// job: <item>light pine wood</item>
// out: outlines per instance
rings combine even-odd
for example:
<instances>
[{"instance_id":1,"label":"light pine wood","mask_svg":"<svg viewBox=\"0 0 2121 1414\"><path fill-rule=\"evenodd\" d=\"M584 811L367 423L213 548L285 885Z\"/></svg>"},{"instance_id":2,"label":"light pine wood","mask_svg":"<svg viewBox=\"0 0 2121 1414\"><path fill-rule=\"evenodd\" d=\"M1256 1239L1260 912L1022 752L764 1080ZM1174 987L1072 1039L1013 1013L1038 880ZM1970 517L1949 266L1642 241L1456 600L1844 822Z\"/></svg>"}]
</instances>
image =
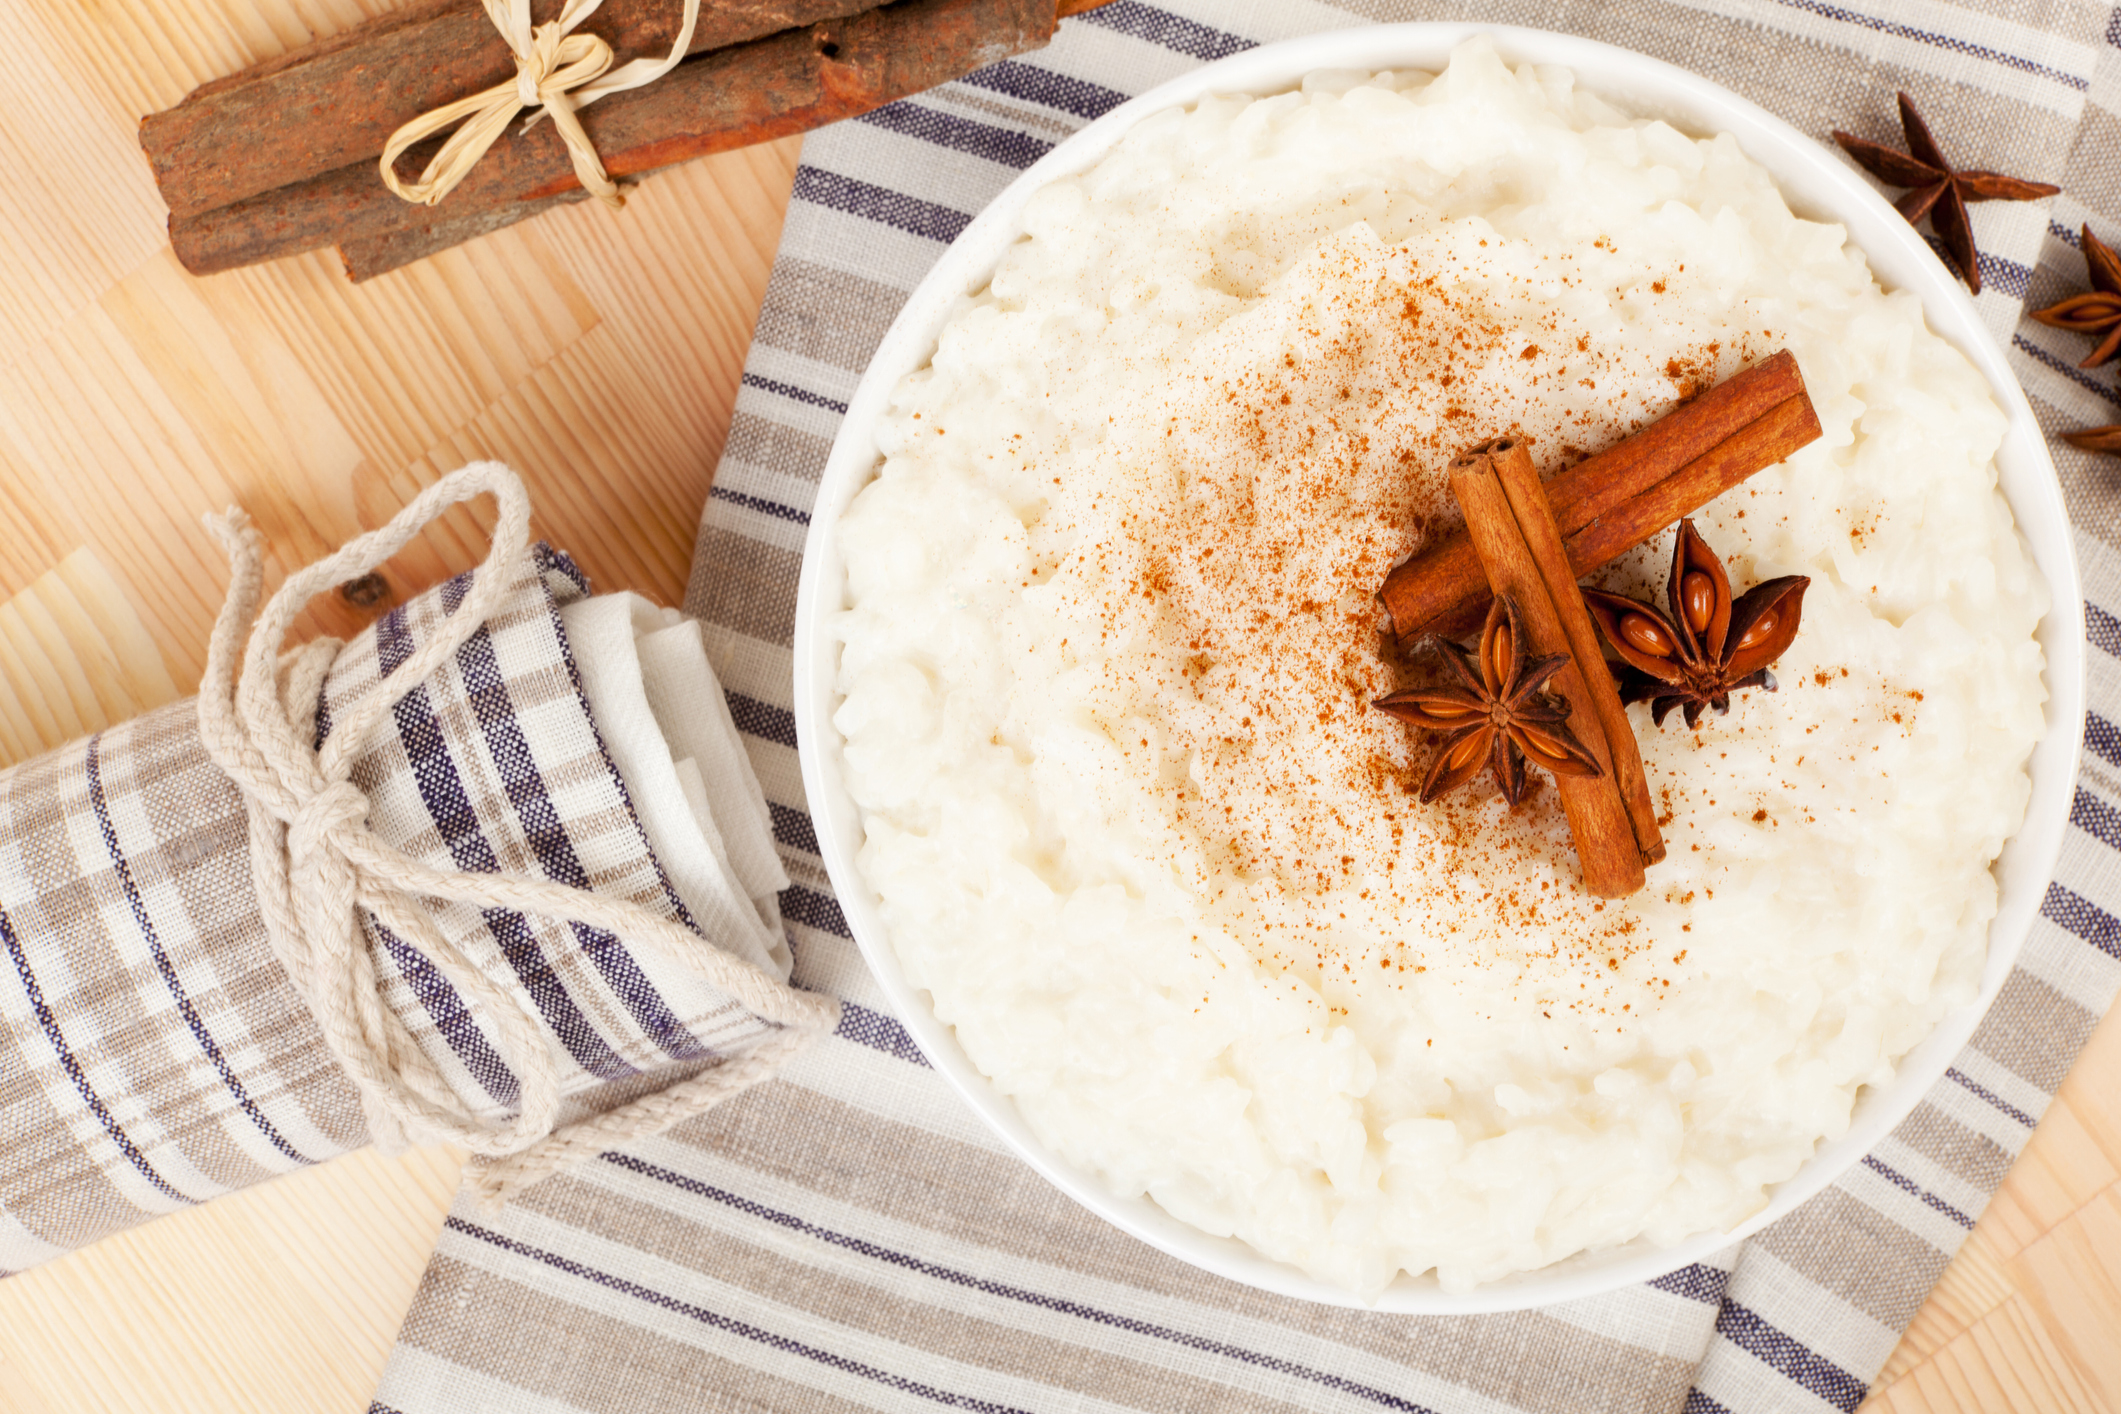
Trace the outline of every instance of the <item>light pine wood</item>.
<instances>
[{"instance_id":1,"label":"light pine wood","mask_svg":"<svg viewBox=\"0 0 2121 1414\"><path fill-rule=\"evenodd\" d=\"M201 513L239 500L263 527L281 572L382 521L443 472L477 456L507 459L527 476L541 534L570 549L597 583L676 603L793 176L792 141L700 162L648 182L618 219L591 204L559 211L355 289L328 252L200 282L174 263L134 124L202 82L388 8L388 0L14 0L0 57L0 249L8 252L0 285L0 766L192 691L226 570L198 523ZM424 1149L394 1160L367 1152L173 1216L0 1283L0 1411L11 1414L191 1411L356 1414L365 1409L454 1187L460 1155ZM2007 1184L1895 1354L1869 1412L2060 1411L2121 1414L2121 1024L2108 1019ZM387 571L394 592L408 594L479 558L478 524L460 512ZM334 603L311 615L310 630L347 633L366 616Z\"/></svg>"},{"instance_id":2,"label":"light pine wood","mask_svg":"<svg viewBox=\"0 0 2121 1414\"><path fill-rule=\"evenodd\" d=\"M2121 1010L2115 1011L2096 1031L2018 1162L1890 1360L1862 1414L1940 1414L1944 1411L2121 1411L2121 1085Z\"/></svg>"}]
</instances>

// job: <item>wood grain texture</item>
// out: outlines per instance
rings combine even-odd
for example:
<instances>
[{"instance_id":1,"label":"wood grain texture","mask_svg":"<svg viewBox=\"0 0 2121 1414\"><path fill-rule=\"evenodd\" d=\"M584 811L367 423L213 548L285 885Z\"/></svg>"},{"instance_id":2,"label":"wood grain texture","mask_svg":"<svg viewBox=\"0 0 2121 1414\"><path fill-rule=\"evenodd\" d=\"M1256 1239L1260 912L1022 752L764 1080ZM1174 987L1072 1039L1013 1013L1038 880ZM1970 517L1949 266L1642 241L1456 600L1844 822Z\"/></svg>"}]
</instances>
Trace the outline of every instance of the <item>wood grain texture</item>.
<instances>
[{"instance_id":1,"label":"wood grain texture","mask_svg":"<svg viewBox=\"0 0 2121 1414\"><path fill-rule=\"evenodd\" d=\"M196 281L177 268L135 130L138 115L171 106L194 86L389 9L381 0L16 0L0 75L24 101L0 107L0 244L9 255L0 290L0 765L192 690L226 570L198 523L201 513L240 499L267 531L277 573L383 520L439 475L473 457L502 456L526 474L544 533L575 552L598 584L676 603L792 180L793 142L708 158L649 183L617 219L596 206L559 210L355 288L324 254ZM4 1414L361 1413L367 1403L452 1191L460 1156L426 1149L393 1161L368 1152L169 1217L0 1284L0 1409ZM2108 1018L2009 1182L1906 1337L1869 1408L1876 1414L2121 1410L2121 1018ZM477 523L457 515L387 569L399 596L476 562ZM312 629L347 633L366 616L333 604L310 616Z\"/></svg>"},{"instance_id":2,"label":"wood grain texture","mask_svg":"<svg viewBox=\"0 0 2121 1414\"><path fill-rule=\"evenodd\" d=\"M2121 1412L2121 1085L2121 1009L2103 1020L2004 1184L1895 1351L1862 1414L1941 1414L1976 1410Z\"/></svg>"}]
</instances>

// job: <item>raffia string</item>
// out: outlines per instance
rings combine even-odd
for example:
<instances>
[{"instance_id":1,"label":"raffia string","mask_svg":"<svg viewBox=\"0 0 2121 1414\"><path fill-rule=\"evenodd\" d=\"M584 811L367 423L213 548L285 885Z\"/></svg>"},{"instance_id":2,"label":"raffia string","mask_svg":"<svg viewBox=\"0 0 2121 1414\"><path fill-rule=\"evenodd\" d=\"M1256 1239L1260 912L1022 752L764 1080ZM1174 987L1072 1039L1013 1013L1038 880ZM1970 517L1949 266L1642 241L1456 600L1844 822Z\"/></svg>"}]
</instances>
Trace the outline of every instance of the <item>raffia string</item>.
<instances>
[{"instance_id":1,"label":"raffia string","mask_svg":"<svg viewBox=\"0 0 2121 1414\"><path fill-rule=\"evenodd\" d=\"M471 1150L477 1191L489 1205L570 1163L630 1139L661 1131L768 1076L839 1019L835 999L793 989L684 927L630 902L525 875L460 873L432 869L389 846L368 828L369 801L350 779L353 764L384 715L467 642L517 582L527 553L529 505L519 478L502 465L484 462L445 476L383 526L289 577L251 622L262 584L262 541L238 508L206 520L232 560L231 584L211 637L197 713L204 746L245 797L253 873L272 949L318 1020L326 1045L357 1085L373 1136L386 1147L439 1138ZM683 965L777 1027L748 1051L665 1090L555 1132L561 1075L549 1037L528 995L487 975L442 932L427 906L436 899L515 911L599 928ZM294 619L314 596L377 568L447 508L487 494L500 505L492 550L442 629L339 720L321 748L312 746L319 695L339 642L324 639L279 657ZM497 1048L521 1087L519 1110L496 1124L485 1122L466 1106L383 997L360 917L364 910L424 955L490 1025Z\"/></svg>"},{"instance_id":2,"label":"raffia string","mask_svg":"<svg viewBox=\"0 0 2121 1414\"><path fill-rule=\"evenodd\" d=\"M624 204L620 186L611 180L576 113L605 95L649 84L676 66L687 55L696 26L700 0L683 0L683 22L671 50L661 58L637 58L612 71L613 50L602 37L572 32L595 12L602 0L568 0L557 19L532 28L529 0L482 0L485 10L510 49L518 68L514 80L432 110L396 129L379 159L382 179L393 192L409 202L433 206L463 180L520 111L534 110L524 129L549 115L567 146L572 164L584 187L614 209ZM468 117L430 161L417 182L402 182L395 169L396 159L411 146Z\"/></svg>"}]
</instances>

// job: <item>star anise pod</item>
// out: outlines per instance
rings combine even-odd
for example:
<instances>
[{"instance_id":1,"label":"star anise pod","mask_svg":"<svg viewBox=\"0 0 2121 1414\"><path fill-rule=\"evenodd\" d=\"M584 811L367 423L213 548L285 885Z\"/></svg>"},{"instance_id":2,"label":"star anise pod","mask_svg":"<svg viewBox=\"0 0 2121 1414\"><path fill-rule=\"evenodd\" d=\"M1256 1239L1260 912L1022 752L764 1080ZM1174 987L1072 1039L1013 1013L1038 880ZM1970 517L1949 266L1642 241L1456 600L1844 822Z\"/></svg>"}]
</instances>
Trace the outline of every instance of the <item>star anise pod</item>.
<instances>
[{"instance_id":1,"label":"star anise pod","mask_svg":"<svg viewBox=\"0 0 2121 1414\"><path fill-rule=\"evenodd\" d=\"M1900 114L1909 152L1904 154L1836 129L1833 138L1862 167L1887 185L1908 188L1895 205L1909 223L1918 225L1926 215L1973 294L1981 290L1977 252L1965 203L1988 200L2028 200L2059 194L2059 186L2027 181L1992 172L1956 170L1947 162L1907 93L1898 93Z\"/></svg>"},{"instance_id":2,"label":"star anise pod","mask_svg":"<svg viewBox=\"0 0 2121 1414\"><path fill-rule=\"evenodd\" d=\"M1489 611L1475 657L1437 634L1428 636L1458 681L1456 685L1397 692L1373 704L1411 723L1446 735L1422 785L1421 798L1425 803L1473 779L1485 764L1491 766L1505 799L1514 807L1527 791L1527 760L1557 775L1597 776L1602 770L1566 724L1572 705L1565 699L1542 692L1548 681L1571 660L1566 653L1529 659L1515 604L1499 594Z\"/></svg>"},{"instance_id":3,"label":"star anise pod","mask_svg":"<svg viewBox=\"0 0 2121 1414\"><path fill-rule=\"evenodd\" d=\"M2083 226L2080 241L2093 291L2070 296L2049 308L2033 312L2031 317L2048 327L2105 337L2078 366L2084 368L2099 366L2113 359L2121 349L2121 257L2091 232L2088 223Z\"/></svg>"},{"instance_id":4,"label":"star anise pod","mask_svg":"<svg viewBox=\"0 0 2121 1414\"><path fill-rule=\"evenodd\" d=\"M1755 687L1777 690L1768 666L1779 658L1797 634L1808 576L1786 576L1757 585L1735 601L1723 564L1687 520L1681 521L1668 585L1669 617L1647 603L1588 588L1583 594L1593 619L1625 663L1617 684L1623 704L1651 700L1654 721L1659 727L1675 705L1682 708L1687 727L1695 727L1705 706L1726 714L1731 691Z\"/></svg>"},{"instance_id":5,"label":"star anise pod","mask_svg":"<svg viewBox=\"0 0 2121 1414\"><path fill-rule=\"evenodd\" d=\"M2121 456L2121 425L2107 425L2062 434L2063 440L2080 449L2090 452Z\"/></svg>"}]
</instances>

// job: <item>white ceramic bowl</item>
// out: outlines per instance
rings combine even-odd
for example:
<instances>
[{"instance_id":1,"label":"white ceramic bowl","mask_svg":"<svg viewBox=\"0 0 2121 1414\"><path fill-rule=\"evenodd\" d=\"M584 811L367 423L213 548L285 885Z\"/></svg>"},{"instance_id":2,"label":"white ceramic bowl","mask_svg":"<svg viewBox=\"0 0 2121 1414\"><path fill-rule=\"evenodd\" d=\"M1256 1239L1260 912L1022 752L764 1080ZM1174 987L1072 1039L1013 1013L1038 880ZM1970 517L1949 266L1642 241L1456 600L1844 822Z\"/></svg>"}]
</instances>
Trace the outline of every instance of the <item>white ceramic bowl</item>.
<instances>
[{"instance_id":1,"label":"white ceramic bowl","mask_svg":"<svg viewBox=\"0 0 2121 1414\"><path fill-rule=\"evenodd\" d=\"M1262 47L1198 69L1119 107L1060 145L1021 176L969 225L915 292L881 344L855 393L823 475L806 544L795 626L795 712L805 787L826 865L855 938L895 1011L929 1059L1019 1156L1084 1206L1152 1246L1220 1276L1280 1294L1398 1312L1469 1313L1518 1309L1589 1296L1658 1276L1707 1256L1783 1216L1852 1166L1916 1105L1961 1050L2010 971L2041 902L2063 836L2077 765L2084 700L2081 591L2064 504L2046 446L2021 390L1963 288L1894 209L1825 146L1715 83L1660 61L1575 36L1507 27L1423 23L1328 32ZM833 725L837 649L824 624L845 602L845 574L836 532L841 515L878 465L874 429L894 385L929 361L952 302L985 286L1004 249L1020 237L1022 208L1033 191L1099 161L1131 126L1152 113L1213 94L1285 92L1318 69L1443 69L1454 45L1476 34L1490 35L1506 62L1566 65L1582 85L1636 115L1658 117L1691 134L1728 133L1773 175L1798 214L1843 223L1884 287L1916 293L1932 327L1981 369L2011 424L1997 457L2004 491L2056 600L2039 633L2046 656L2047 729L2031 760L2032 792L2026 820L1994 866L2002 889L1980 995L1904 1058L1892 1084L1863 1091L1848 1129L1775 1189L1770 1204L1738 1227L1660 1249L1638 1241L1451 1295L1429 1278L1402 1276L1371 1303L1321 1282L1234 1240L1214 1238L1177 1220L1146 1198L1120 1198L1043 1147L1010 1102L973 1066L925 993L906 983L872 891L854 865L864 828L843 782L843 741Z\"/></svg>"}]
</instances>

